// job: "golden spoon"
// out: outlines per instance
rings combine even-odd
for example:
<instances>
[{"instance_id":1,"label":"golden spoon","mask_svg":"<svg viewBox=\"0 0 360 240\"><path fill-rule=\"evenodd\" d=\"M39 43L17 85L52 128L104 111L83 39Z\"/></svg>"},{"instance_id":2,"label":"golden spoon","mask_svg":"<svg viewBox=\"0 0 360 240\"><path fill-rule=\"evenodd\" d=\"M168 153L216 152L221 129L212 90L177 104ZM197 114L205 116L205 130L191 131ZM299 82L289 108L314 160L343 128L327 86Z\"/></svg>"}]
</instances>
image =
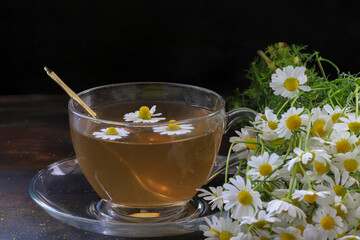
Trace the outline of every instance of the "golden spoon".
<instances>
[{"instance_id":1,"label":"golden spoon","mask_svg":"<svg viewBox=\"0 0 360 240\"><path fill-rule=\"evenodd\" d=\"M97 115L82 99L65 84L54 72L47 67L45 65L44 69L50 78L52 78L55 82L59 84L68 95L82 106L92 117L96 118L97 116Z\"/></svg>"}]
</instances>

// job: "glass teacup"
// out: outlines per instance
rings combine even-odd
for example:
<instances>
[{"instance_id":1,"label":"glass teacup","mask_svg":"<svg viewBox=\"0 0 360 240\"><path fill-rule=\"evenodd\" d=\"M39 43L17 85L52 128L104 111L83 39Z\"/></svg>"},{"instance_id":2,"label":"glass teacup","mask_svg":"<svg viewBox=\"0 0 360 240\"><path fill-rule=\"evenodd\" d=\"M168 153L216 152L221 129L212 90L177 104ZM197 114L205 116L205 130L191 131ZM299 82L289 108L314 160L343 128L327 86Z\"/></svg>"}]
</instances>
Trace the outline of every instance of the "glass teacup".
<instances>
[{"instance_id":1,"label":"glass teacup","mask_svg":"<svg viewBox=\"0 0 360 240\"><path fill-rule=\"evenodd\" d=\"M163 221L177 218L183 214L185 204L196 195L197 191L207 180L211 175L221 142L222 136L235 120L255 113L249 109L236 109L226 114L223 98L218 94L207 89L189 85L170 83L137 82L102 86L84 91L77 95L97 113L97 118L90 117L77 102L70 100L69 107L70 129L75 152L80 166L89 183L102 199L96 206L97 210L111 219L113 214L130 221ZM109 208L115 211L108 211Z\"/></svg>"}]
</instances>

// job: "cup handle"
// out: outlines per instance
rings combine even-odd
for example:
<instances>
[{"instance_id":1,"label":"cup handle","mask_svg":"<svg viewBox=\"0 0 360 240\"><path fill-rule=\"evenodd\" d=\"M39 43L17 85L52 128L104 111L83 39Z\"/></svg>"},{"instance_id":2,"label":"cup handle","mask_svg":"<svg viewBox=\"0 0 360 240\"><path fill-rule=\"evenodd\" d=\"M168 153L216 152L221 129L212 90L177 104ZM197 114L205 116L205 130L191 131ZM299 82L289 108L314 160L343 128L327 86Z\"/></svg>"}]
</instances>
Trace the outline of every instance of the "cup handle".
<instances>
[{"instance_id":1,"label":"cup handle","mask_svg":"<svg viewBox=\"0 0 360 240\"><path fill-rule=\"evenodd\" d=\"M241 108L237 108L230 111L226 113L226 124L224 133L226 133L236 121L245 119L249 120L253 118L258 114L255 110L249 108L243 107ZM214 179L216 176L225 170L227 160L227 156L224 156L218 155L218 157L216 158L214 166L212 171L209 177L206 182L207 183ZM239 164L240 160L241 159L245 157L246 157L247 152L245 150L240 152L234 153L232 153L229 158L229 167L235 166L235 165Z\"/></svg>"}]
</instances>

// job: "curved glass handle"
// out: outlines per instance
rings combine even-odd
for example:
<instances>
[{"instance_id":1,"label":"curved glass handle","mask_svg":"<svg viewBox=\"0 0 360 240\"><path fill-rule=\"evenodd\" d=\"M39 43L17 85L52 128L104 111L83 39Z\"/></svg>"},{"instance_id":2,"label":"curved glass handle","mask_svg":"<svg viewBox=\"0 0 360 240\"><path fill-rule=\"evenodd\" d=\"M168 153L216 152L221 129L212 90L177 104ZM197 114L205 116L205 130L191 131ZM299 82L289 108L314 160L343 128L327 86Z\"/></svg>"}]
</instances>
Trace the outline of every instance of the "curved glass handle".
<instances>
[{"instance_id":1,"label":"curved glass handle","mask_svg":"<svg viewBox=\"0 0 360 240\"><path fill-rule=\"evenodd\" d=\"M249 120L255 118L256 114L258 113L254 110L249 108L244 107L240 108L234 109L228 112L226 116L226 124L225 133L229 130L234 123L239 120L245 119ZM223 156L219 155L215 160L215 164L211 173L206 183L210 182L213 179L219 174L224 171L226 166L227 156ZM231 154L229 160L229 167L234 166L238 164L242 158L246 157L247 151L243 151Z\"/></svg>"}]
</instances>

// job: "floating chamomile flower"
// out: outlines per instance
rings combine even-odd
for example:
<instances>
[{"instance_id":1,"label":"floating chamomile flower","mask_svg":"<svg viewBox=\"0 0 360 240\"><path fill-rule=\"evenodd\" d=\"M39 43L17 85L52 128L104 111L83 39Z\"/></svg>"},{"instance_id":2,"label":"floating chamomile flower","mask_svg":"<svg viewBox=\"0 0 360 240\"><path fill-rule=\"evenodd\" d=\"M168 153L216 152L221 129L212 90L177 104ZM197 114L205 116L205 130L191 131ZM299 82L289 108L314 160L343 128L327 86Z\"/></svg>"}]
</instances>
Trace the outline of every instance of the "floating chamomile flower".
<instances>
[{"instance_id":1,"label":"floating chamomile flower","mask_svg":"<svg viewBox=\"0 0 360 240\"><path fill-rule=\"evenodd\" d=\"M110 128L101 129L100 131L102 132L94 132L93 134L96 138L100 138L105 140L107 139L111 140L120 139L129 135L130 132L122 128L108 127Z\"/></svg>"},{"instance_id":2,"label":"floating chamomile flower","mask_svg":"<svg viewBox=\"0 0 360 240\"><path fill-rule=\"evenodd\" d=\"M308 114L304 114L304 108L297 108L293 107L283 114L282 115L278 128L276 129L276 133L280 136L278 137L283 137L286 139L290 139L291 136L293 132L302 129L304 130L304 125L305 127L308 123Z\"/></svg>"},{"instance_id":3,"label":"floating chamomile flower","mask_svg":"<svg viewBox=\"0 0 360 240\"><path fill-rule=\"evenodd\" d=\"M208 225L201 225L200 224L199 229L204 232L205 240L231 239L234 235L235 237L239 232L240 234L240 225L238 221L234 221L231 219L225 219L222 217L218 218L214 215L211 222L206 216L204 219Z\"/></svg>"},{"instance_id":4,"label":"floating chamomile flower","mask_svg":"<svg viewBox=\"0 0 360 240\"><path fill-rule=\"evenodd\" d=\"M325 234L327 238L327 239L331 240L335 239L338 235L338 234L342 234L345 230L343 228L344 225L341 217L337 216L337 214L336 210L330 207L325 208L317 209L312 219L315 224L315 226L321 234Z\"/></svg>"},{"instance_id":5,"label":"floating chamomile flower","mask_svg":"<svg viewBox=\"0 0 360 240\"><path fill-rule=\"evenodd\" d=\"M179 135L183 134L190 133L192 129L194 129L195 128L191 125L193 124L178 124L174 123L177 121L173 120L170 120L168 125L156 127L153 128L154 132L158 132L162 135Z\"/></svg>"},{"instance_id":6,"label":"floating chamomile flower","mask_svg":"<svg viewBox=\"0 0 360 240\"><path fill-rule=\"evenodd\" d=\"M162 115L162 113L155 113L156 109L156 105L153 105L150 110L147 106L143 106L137 111L125 114L123 118L124 118L125 121L130 121L136 123L155 123L166 119L162 117L156 117Z\"/></svg>"},{"instance_id":7,"label":"floating chamomile flower","mask_svg":"<svg viewBox=\"0 0 360 240\"><path fill-rule=\"evenodd\" d=\"M247 174L254 177L252 178L254 179L262 180L266 177L271 174L273 170L274 170L278 167L283 164L282 158L280 158L276 153L272 153L270 156L268 152L264 152L264 154L259 156L252 156L250 161L248 161L248 166L252 167L248 172ZM269 180L273 179L277 176L276 175L272 175Z\"/></svg>"},{"instance_id":8,"label":"floating chamomile flower","mask_svg":"<svg viewBox=\"0 0 360 240\"><path fill-rule=\"evenodd\" d=\"M227 190L223 192L223 197L225 205L224 207L225 211L231 210L231 217L240 221L243 216L254 216L257 211L262 208L262 202L260 198L260 192L252 190L252 188L250 180L247 180L246 185L244 179L240 176L236 176L236 178L231 178L230 180L231 184L227 183L222 186Z\"/></svg>"},{"instance_id":9,"label":"floating chamomile flower","mask_svg":"<svg viewBox=\"0 0 360 240\"><path fill-rule=\"evenodd\" d=\"M298 67L294 68L293 66L288 66L283 68L283 70L277 69L275 73L271 76L272 81L269 86L275 91L274 94L276 95L280 95L286 98L290 98L294 96L299 93L299 89L305 91L309 91L312 89L308 86L302 85L307 82L307 77L305 74L306 67Z\"/></svg>"}]
</instances>

